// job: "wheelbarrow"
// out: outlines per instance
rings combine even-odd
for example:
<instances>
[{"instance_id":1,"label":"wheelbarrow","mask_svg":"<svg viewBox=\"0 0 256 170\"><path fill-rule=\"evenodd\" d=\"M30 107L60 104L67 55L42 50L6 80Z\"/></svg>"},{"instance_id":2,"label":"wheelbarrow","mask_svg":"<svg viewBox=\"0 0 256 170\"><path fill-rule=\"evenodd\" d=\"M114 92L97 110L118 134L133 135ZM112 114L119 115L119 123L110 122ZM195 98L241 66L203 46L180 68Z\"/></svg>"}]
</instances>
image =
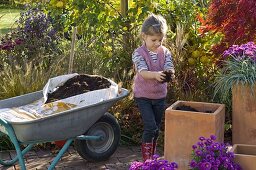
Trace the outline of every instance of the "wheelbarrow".
<instances>
[{"instance_id":1,"label":"wheelbarrow","mask_svg":"<svg viewBox=\"0 0 256 170\"><path fill-rule=\"evenodd\" d=\"M14 159L5 161L0 160L0 163L5 166L10 166L19 161L20 166L22 170L26 170L25 163L23 157L35 144L40 143L63 140L66 140L65 144L60 150L48 168L48 170L52 170L66 151L73 141L76 149L78 153L81 157L90 161L100 161L108 159L113 154L117 148L120 140L120 128L118 123L114 116L106 111L115 104L115 103L128 95L128 90L122 88L120 93L114 98L103 101L87 106L69 109L58 114L54 114L38 119L19 122L14 122L8 121L2 118L0 120L0 134L7 134L11 141L14 145L17 155ZM28 104L43 97L42 91L35 92L3 100L0 101L0 109L7 108L17 107ZM26 147L22 150L20 145L25 145Z\"/></svg>"}]
</instances>

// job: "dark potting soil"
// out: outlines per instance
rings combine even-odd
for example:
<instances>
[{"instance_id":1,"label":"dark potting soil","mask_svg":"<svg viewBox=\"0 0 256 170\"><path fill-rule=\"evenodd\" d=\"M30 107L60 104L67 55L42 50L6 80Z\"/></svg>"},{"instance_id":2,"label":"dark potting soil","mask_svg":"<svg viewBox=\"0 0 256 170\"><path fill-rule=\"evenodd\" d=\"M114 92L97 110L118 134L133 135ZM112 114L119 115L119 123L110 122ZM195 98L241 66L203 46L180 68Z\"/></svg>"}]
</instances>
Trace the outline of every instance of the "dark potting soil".
<instances>
[{"instance_id":1,"label":"dark potting soil","mask_svg":"<svg viewBox=\"0 0 256 170\"><path fill-rule=\"evenodd\" d=\"M173 75L173 73L169 71L163 71L164 75L165 73L165 79L161 82L163 83L172 81Z\"/></svg>"},{"instance_id":2,"label":"dark potting soil","mask_svg":"<svg viewBox=\"0 0 256 170\"><path fill-rule=\"evenodd\" d=\"M74 77L69 79L62 85L56 88L58 89L53 92L54 93L48 93L48 97L46 103L54 102L55 101L66 98L84 93L91 91L107 88L111 87L111 83L105 78L101 76L92 75L80 74L81 75L74 76Z\"/></svg>"},{"instance_id":3,"label":"dark potting soil","mask_svg":"<svg viewBox=\"0 0 256 170\"><path fill-rule=\"evenodd\" d=\"M190 106L182 105L177 107L176 106L176 110L190 111L199 112L199 111Z\"/></svg>"},{"instance_id":4,"label":"dark potting soil","mask_svg":"<svg viewBox=\"0 0 256 170\"><path fill-rule=\"evenodd\" d=\"M176 110L190 111L199 112L201 112L190 106L182 105L177 107L176 106ZM212 111L208 110L206 110L205 113L212 113Z\"/></svg>"}]
</instances>

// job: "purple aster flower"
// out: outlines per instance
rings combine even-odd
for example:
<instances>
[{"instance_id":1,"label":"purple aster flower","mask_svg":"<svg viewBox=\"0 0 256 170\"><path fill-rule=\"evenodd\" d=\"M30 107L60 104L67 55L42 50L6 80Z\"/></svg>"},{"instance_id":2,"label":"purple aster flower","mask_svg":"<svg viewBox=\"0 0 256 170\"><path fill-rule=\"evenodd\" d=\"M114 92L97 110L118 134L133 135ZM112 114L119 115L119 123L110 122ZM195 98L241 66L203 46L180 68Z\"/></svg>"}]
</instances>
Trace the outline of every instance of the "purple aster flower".
<instances>
[{"instance_id":1,"label":"purple aster flower","mask_svg":"<svg viewBox=\"0 0 256 170\"><path fill-rule=\"evenodd\" d=\"M142 165L141 168L143 170L150 170L151 169L149 165Z\"/></svg>"},{"instance_id":2,"label":"purple aster flower","mask_svg":"<svg viewBox=\"0 0 256 170\"><path fill-rule=\"evenodd\" d=\"M143 164L144 163L140 162L134 161L136 162L132 162L130 167L129 170L138 170Z\"/></svg>"},{"instance_id":3,"label":"purple aster flower","mask_svg":"<svg viewBox=\"0 0 256 170\"><path fill-rule=\"evenodd\" d=\"M201 156L202 155L202 151L200 150L196 150L196 152L195 152L197 156Z\"/></svg>"},{"instance_id":4,"label":"purple aster flower","mask_svg":"<svg viewBox=\"0 0 256 170\"><path fill-rule=\"evenodd\" d=\"M171 167L169 167L165 164L161 165L158 169L160 170L164 170L171 169Z\"/></svg>"},{"instance_id":5,"label":"purple aster flower","mask_svg":"<svg viewBox=\"0 0 256 170\"><path fill-rule=\"evenodd\" d=\"M212 144L211 147L213 151L215 150L219 150L220 146L219 143L216 142Z\"/></svg>"},{"instance_id":6,"label":"purple aster flower","mask_svg":"<svg viewBox=\"0 0 256 170\"><path fill-rule=\"evenodd\" d=\"M196 145L192 145L193 150L194 150L198 147Z\"/></svg>"},{"instance_id":7,"label":"purple aster flower","mask_svg":"<svg viewBox=\"0 0 256 170\"><path fill-rule=\"evenodd\" d=\"M211 154L208 154L205 156L206 160L212 160L213 158Z\"/></svg>"},{"instance_id":8,"label":"purple aster flower","mask_svg":"<svg viewBox=\"0 0 256 170\"><path fill-rule=\"evenodd\" d=\"M232 169L237 170L241 168L238 164L234 162L234 153L232 152L228 152L228 145L220 142L215 142L215 136L211 135L211 137L209 138L205 138L204 143L203 145L200 137L199 142L198 140L197 145L201 146L197 150L195 149L192 150L192 158L189 164L190 169L193 170L217 170L221 169L226 170L230 170Z\"/></svg>"},{"instance_id":9,"label":"purple aster flower","mask_svg":"<svg viewBox=\"0 0 256 170\"><path fill-rule=\"evenodd\" d=\"M223 163L223 167L227 169L229 166L230 168L230 163L225 163L227 162Z\"/></svg>"},{"instance_id":10,"label":"purple aster flower","mask_svg":"<svg viewBox=\"0 0 256 170\"><path fill-rule=\"evenodd\" d=\"M212 163L212 167L214 167L218 168L221 162L217 159Z\"/></svg>"},{"instance_id":11,"label":"purple aster flower","mask_svg":"<svg viewBox=\"0 0 256 170\"><path fill-rule=\"evenodd\" d=\"M227 156L228 158L232 158L233 159L235 157L233 152L227 152Z\"/></svg>"},{"instance_id":12,"label":"purple aster flower","mask_svg":"<svg viewBox=\"0 0 256 170\"><path fill-rule=\"evenodd\" d=\"M157 164L162 165L163 164L167 164L169 162L166 160L159 160L158 159Z\"/></svg>"},{"instance_id":13,"label":"purple aster flower","mask_svg":"<svg viewBox=\"0 0 256 170\"><path fill-rule=\"evenodd\" d=\"M212 135L210 136L211 140L216 140L216 136L214 135Z\"/></svg>"},{"instance_id":14,"label":"purple aster flower","mask_svg":"<svg viewBox=\"0 0 256 170\"><path fill-rule=\"evenodd\" d=\"M206 138L202 136L200 137L199 138L200 141L204 141L205 139Z\"/></svg>"},{"instance_id":15,"label":"purple aster flower","mask_svg":"<svg viewBox=\"0 0 256 170\"><path fill-rule=\"evenodd\" d=\"M160 156L158 154L154 154L153 156L153 160L156 159L158 159Z\"/></svg>"},{"instance_id":16,"label":"purple aster flower","mask_svg":"<svg viewBox=\"0 0 256 170\"><path fill-rule=\"evenodd\" d=\"M149 159L144 162L136 162L131 163L130 169L128 170L176 170L178 167L177 163L173 162L168 162L168 160L162 159L157 155L154 155L152 160L150 159Z\"/></svg>"},{"instance_id":17,"label":"purple aster flower","mask_svg":"<svg viewBox=\"0 0 256 170\"><path fill-rule=\"evenodd\" d=\"M197 142L197 145L201 147L205 146L204 145L204 143L202 142Z\"/></svg>"},{"instance_id":18,"label":"purple aster flower","mask_svg":"<svg viewBox=\"0 0 256 170\"><path fill-rule=\"evenodd\" d=\"M248 43L240 45L241 46L235 45L231 46L230 48L224 51L222 55L222 59L226 60L229 59L233 59L237 61L241 61L245 59L248 59L254 62L256 61L255 59L256 53L256 44L255 46L254 42L248 42Z\"/></svg>"},{"instance_id":19,"label":"purple aster flower","mask_svg":"<svg viewBox=\"0 0 256 170\"><path fill-rule=\"evenodd\" d=\"M210 170L211 168L211 163L207 162L204 162L201 166L202 170Z\"/></svg>"},{"instance_id":20,"label":"purple aster flower","mask_svg":"<svg viewBox=\"0 0 256 170\"><path fill-rule=\"evenodd\" d=\"M149 163L149 167L151 167L151 169L155 169L159 166L157 165L160 163L155 160L154 160ZM160 165L163 164L165 164L161 162Z\"/></svg>"},{"instance_id":21,"label":"purple aster flower","mask_svg":"<svg viewBox=\"0 0 256 170\"><path fill-rule=\"evenodd\" d=\"M213 141L214 140L208 139L207 138L205 144L208 145L210 145Z\"/></svg>"},{"instance_id":22,"label":"purple aster flower","mask_svg":"<svg viewBox=\"0 0 256 170\"><path fill-rule=\"evenodd\" d=\"M178 168L178 164L176 162L172 162L170 163L171 167L176 168Z\"/></svg>"},{"instance_id":23,"label":"purple aster flower","mask_svg":"<svg viewBox=\"0 0 256 170\"><path fill-rule=\"evenodd\" d=\"M190 167L193 168L197 167L197 162L194 160L193 159L190 163Z\"/></svg>"}]
</instances>

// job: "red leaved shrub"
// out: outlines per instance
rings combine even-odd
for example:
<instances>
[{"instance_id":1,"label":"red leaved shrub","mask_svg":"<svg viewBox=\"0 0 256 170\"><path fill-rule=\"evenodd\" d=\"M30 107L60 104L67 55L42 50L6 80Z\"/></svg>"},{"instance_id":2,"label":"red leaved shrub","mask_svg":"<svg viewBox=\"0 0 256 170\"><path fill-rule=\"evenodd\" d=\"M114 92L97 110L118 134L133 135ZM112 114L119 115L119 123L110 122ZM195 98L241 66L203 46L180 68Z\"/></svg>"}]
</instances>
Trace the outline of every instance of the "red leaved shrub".
<instances>
[{"instance_id":1,"label":"red leaved shrub","mask_svg":"<svg viewBox=\"0 0 256 170\"><path fill-rule=\"evenodd\" d=\"M217 45L212 49L215 54L220 54L226 49L230 46L234 44L240 44L245 43L249 41L255 41L256 35L256 5L255 0L212 0L210 4L206 22L210 26L204 28L206 28L220 32L224 33L224 37L221 42L221 43ZM204 31L209 31L208 29Z\"/></svg>"}]
</instances>

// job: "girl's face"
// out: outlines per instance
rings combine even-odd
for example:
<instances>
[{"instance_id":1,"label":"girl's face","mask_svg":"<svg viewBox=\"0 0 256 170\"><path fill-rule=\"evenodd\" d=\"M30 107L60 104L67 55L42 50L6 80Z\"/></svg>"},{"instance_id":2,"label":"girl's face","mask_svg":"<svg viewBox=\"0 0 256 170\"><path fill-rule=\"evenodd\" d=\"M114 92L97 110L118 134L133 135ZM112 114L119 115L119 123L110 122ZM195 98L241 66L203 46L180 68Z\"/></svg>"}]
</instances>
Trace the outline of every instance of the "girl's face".
<instances>
[{"instance_id":1,"label":"girl's face","mask_svg":"<svg viewBox=\"0 0 256 170\"><path fill-rule=\"evenodd\" d=\"M158 47L162 45L163 40L164 36L160 34L151 35L147 35L143 33L142 32L142 37L145 43L145 45L147 48L149 50L153 52L157 52Z\"/></svg>"}]
</instances>

